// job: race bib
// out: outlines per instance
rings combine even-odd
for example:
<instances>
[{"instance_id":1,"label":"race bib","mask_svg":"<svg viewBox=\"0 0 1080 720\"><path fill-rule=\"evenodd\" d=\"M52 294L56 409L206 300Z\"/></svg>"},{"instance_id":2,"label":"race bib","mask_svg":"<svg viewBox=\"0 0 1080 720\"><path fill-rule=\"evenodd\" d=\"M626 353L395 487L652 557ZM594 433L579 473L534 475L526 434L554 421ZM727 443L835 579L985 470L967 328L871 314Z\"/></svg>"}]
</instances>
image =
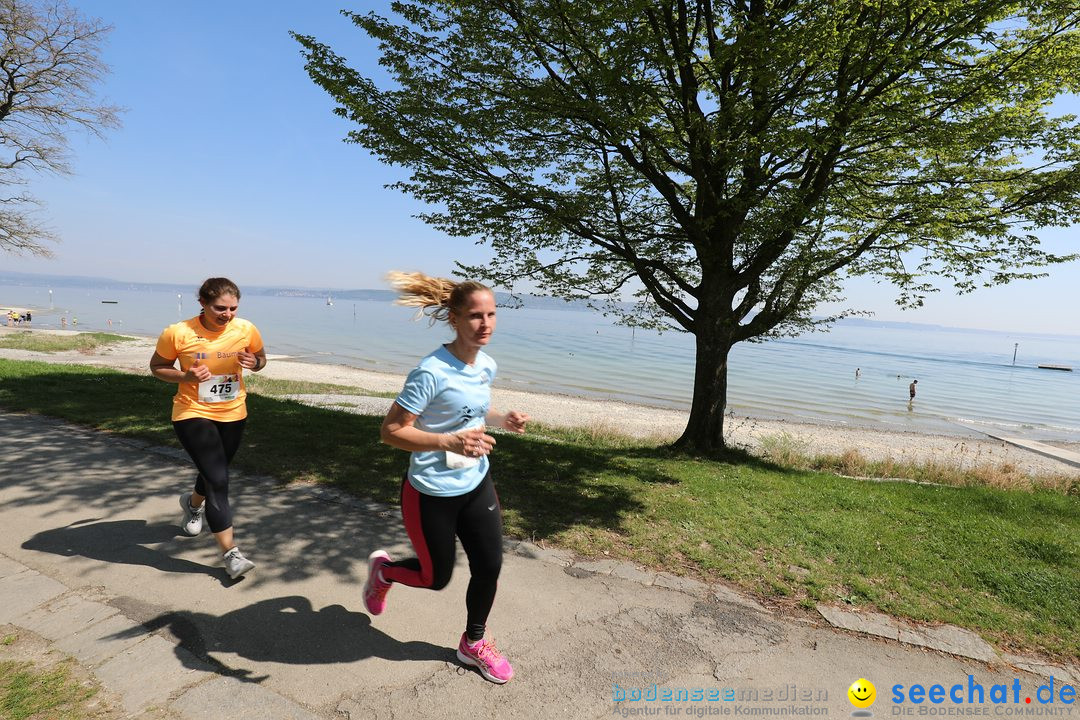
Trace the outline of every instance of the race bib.
<instances>
[{"instance_id":1,"label":"race bib","mask_svg":"<svg viewBox=\"0 0 1080 720\"><path fill-rule=\"evenodd\" d=\"M231 401L237 398L240 386L240 376L237 374L213 376L209 379L199 384L198 397L200 402L209 403L217 403Z\"/></svg>"},{"instance_id":2,"label":"race bib","mask_svg":"<svg viewBox=\"0 0 1080 720\"><path fill-rule=\"evenodd\" d=\"M449 469L461 469L477 465L480 461L480 457L472 457L463 455L449 451L445 451L445 461Z\"/></svg>"},{"instance_id":3,"label":"race bib","mask_svg":"<svg viewBox=\"0 0 1080 720\"><path fill-rule=\"evenodd\" d=\"M471 467L480 463L480 456L468 456L450 451L445 451L445 461L449 469L461 469ZM458 431L454 434L458 434L474 427L482 427L482 423L469 426Z\"/></svg>"}]
</instances>

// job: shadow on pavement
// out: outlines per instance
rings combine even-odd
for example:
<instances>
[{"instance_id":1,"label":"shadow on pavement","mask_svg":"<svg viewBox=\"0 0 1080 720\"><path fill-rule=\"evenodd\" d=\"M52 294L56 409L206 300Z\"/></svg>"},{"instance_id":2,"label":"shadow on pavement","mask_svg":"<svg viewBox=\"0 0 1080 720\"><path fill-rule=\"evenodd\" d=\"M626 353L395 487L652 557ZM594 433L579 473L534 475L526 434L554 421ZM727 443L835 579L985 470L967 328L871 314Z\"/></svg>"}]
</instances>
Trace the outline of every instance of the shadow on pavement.
<instances>
[{"instance_id":1,"label":"shadow on pavement","mask_svg":"<svg viewBox=\"0 0 1080 720\"><path fill-rule=\"evenodd\" d=\"M196 539L178 536L180 512L176 499L192 485L196 473L189 460L171 458L62 423L33 416L18 416L0 412L0 437L5 437L4 472L0 474L0 491L5 492L4 510L56 518L59 527L24 538L27 549L67 556L81 556L109 562L143 565L167 572L203 573L228 580L220 568L171 557L193 542L214 548L208 533ZM286 582L301 582L326 573L351 578L371 550L407 541L397 508L387 507L385 512L349 508L348 504L318 501L297 489L280 486L270 479L236 474L230 492L238 544L255 563L263 576Z\"/></svg>"},{"instance_id":2,"label":"shadow on pavement","mask_svg":"<svg viewBox=\"0 0 1080 720\"><path fill-rule=\"evenodd\" d=\"M232 584L222 567L216 568L173 557L165 551L145 546L176 540L178 531L177 525L163 523L149 524L144 520L124 520L100 522L96 519L85 519L60 528L39 532L23 543L21 548L65 556L80 556L105 562L147 566L165 572L203 574L218 577L225 584Z\"/></svg>"},{"instance_id":3,"label":"shadow on pavement","mask_svg":"<svg viewBox=\"0 0 1080 720\"><path fill-rule=\"evenodd\" d=\"M320 664L343 663L374 657L395 661L455 661L455 649L418 641L401 642L374 628L367 614L347 611L343 606L335 604L315 610L307 597L286 596L261 601L227 613L219 617L204 613L182 611L165 613L146 621L139 627L116 634L114 638L129 638L166 629L187 653L177 653L186 666L191 666L191 655L203 663L209 663L217 673L247 682L262 682L267 676L252 676L250 670L230 668L209 653L234 653L251 661L293 664Z\"/></svg>"}]
</instances>

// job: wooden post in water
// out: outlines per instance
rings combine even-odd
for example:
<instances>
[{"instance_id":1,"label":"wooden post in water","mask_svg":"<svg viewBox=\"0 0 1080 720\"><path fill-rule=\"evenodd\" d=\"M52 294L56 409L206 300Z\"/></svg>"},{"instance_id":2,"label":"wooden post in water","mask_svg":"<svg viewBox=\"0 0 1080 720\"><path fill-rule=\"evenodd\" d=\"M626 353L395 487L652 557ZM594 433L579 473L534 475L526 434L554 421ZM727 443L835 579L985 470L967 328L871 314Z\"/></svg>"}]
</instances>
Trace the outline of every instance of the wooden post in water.
<instances>
[{"instance_id":1,"label":"wooden post in water","mask_svg":"<svg viewBox=\"0 0 1080 720\"><path fill-rule=\"evenodd\" d=\"M1012 365L1015 366L1016 360L1017 351L1018 347L1018 343L1014 343L1014 353Z\"/></svg>"}]
</instances>

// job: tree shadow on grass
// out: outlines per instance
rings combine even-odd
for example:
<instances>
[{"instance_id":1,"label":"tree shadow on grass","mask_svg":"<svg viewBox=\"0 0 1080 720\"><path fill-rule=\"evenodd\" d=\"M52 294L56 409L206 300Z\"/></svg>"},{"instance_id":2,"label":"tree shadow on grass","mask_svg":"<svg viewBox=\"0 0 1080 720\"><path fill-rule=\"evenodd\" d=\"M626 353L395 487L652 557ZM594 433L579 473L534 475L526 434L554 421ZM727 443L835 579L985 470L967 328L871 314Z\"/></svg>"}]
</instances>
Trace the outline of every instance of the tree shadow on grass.
<instances>
[{"instance_id":1,"label":"tree shadow on grass","mask_svg":"<svg viewBox=\"0 0 1080 720\"><path fill-rule=\"evenodd\" d=\"M231 467L242 472L265 474L282 483L298 480L313 480L329 482L358 495L386 502L397 501L400 475L407 464L407 455L379 442L380 418L302 405L296 401L248 395L248 419L243 442ZM127 374L96 367L70 366L57 370L57 366L38 362L0 364L0 408L47 415L108 432L178 449L170 418L171 398L176 388L151 377ZM78 458L48 457L61 471L76 472L84 460L82 447ZM47 456L49 447L34 447ZM117 496L123 489L106 489ZM17 366L31 368L22 370L5 370Z\"/></svg>"},{"instance_id":2,"label":"tree shadow on grass","mask_svg":"<svg viewBox=\"0 0 1080 720\"><path fill-rule=\"evenodd\" d=\"M681 474L689 468L705 468L716 473L719 482L723 482L723 469L738 464L748 465L755 469L785 472L738 450L733 450L716 457L693 458L666 447L643 446L606 448L525 436L500 435L493 459L493 473L504 508L512 509L518 514L524 534L544 538L576 526L618 531L625 517L648 510L642 489L634 486L639 483L649 486L679 486L683 481Z\"/></svg>"},{"instance_id":3,"label":"tree shadow on grass","mask_svg":"<svg viewBox=\"0 0 1080 720\"><path fill-rule=\"evenodd\" d=\"M249 395L249 414L242 447L233 463L238 469L268 475L285 482L314 480L331 484L358 496L382 502L397 502L400 491L400 479L408 463L408 454L379 442L382 417L359 415L337 410L308 406L297 401Z\"/></svg>"},{"instance_id":4,"label":"tree shadow on grass","mask_svg":"<svg viewBox=\"0 0 1080 720\"><path fill-rule=\"evenodd\" d=\"M679 484L676 459L686 459L663 447L610 448L502 434L491 458L493 473L504 508L519 515L524 533L545 538L576 525L617 530L626 516L645 510L637 484ZM232 464L237 471L271 476L276 482L313 481L334 485L358 497L397 505L402 476L408 465L408 455L379 442L380 417L357 415L339 410L306 406L295 401L251 394L243 444ZM175 447L169 415L171 387L153 378L84 367L59 369L43 363L31 363L33 370L0 374L0 405L56 416L120 434L157 438ZM122 483L101 488L100 483L91 488L62 486L55 488L81 501L121 504L133 488ZM724 457L743 460L747 457L736 452ZM61 471L75 471L70 461ZM726 462L710 459L701 462Z\"/></svg>"}]
</instances>

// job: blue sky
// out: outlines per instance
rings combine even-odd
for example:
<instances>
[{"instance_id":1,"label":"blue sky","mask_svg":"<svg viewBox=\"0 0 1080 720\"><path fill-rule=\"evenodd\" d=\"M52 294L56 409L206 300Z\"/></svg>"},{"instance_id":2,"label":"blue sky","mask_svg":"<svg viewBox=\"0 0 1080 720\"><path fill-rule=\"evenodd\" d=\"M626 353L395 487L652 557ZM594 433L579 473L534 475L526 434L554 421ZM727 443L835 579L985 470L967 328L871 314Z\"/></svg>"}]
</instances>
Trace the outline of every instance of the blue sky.
<instances>
[{"instance_id":1,"label":"blue sky","mask_svg":"<svg viewBox=\"0 0 1080 720\"><path fill-rule=\"evenodd\" d=\"M208 275L227 274L240 284L338 288L383 287L382 277L388 269L420 269L432 274L450 274L454 260L482 263L490 256L485 247L444 236L412 217L423 209L415 200L382 186L401 177L401 171L381 164L360 147L342 142L350 125L332 114L332 100L306 76L298 44L287 35L290 30L316 36L366 72L378 73L374 44L337 12L341 8L367 10L373 3L254 1L162 3L143 0L77 1L72 4L114 26L104 57L113 70L102 89L106 99L125 108L122 128L102 139L72 137L72 176L33 178L28 190L46 204L45 219L63 240L50 260L0 254L0 268L28 272L104 276L123 280L196 284ZM863 280L849 284L846 306L873 311L878 319L993 329L1080 334L1080 316L1074 311L1080 266L1052 268L1050 278L956 296L947 290L930 297L919 311L900 311L889 286ZM1076 247L1075 230L1047 232L1043 239L1049 249L1064 252ZM1080 112L1080 101L1061 102L1062 110Z\"/></svg>"}]
</instances>

